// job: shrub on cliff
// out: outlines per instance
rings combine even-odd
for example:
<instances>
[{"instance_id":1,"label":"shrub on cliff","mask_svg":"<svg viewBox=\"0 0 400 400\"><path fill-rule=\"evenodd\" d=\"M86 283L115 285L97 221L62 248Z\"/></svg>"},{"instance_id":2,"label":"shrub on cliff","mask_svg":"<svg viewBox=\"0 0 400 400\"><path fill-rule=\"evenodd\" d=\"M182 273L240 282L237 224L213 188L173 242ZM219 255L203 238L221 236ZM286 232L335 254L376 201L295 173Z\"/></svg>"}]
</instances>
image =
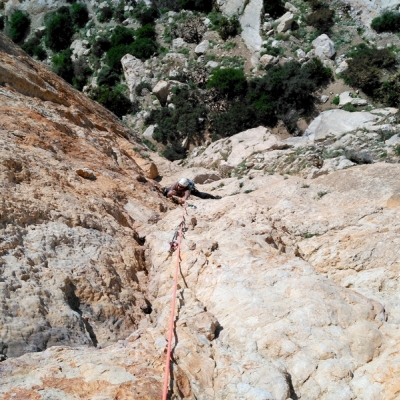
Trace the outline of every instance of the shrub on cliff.
<instances>
[{"instance_id":1,"label":"shrub on cliff","mask_svg":"<svg viewBox=\"0 0 400 400\"><path fill-rule=\"evenodd\" d=\"M5 17L2 15L0 15L0 30L3 31L5 26Z\"/></svg>"},{"instance_id":2,"label":"shrub on cliff","mask_svg":"<svg viewBox=\"0 0 400 400\"><path fill-rule=\"evenodd\" d=\"M326 33L331 29L334 24L334 11L327 6L328 5L323 5L307 16L306 21L307 24L317 29L318 33Z\"/></svg>"},{"instance_id":3,"label":"shrub on cliff","mask_svg":"<svg viewBox=\"0 0 400 400\"><path fill-rule=\"evenodd\" d=\"M103 36L99 36L94 43L92 47L92 54L95 56L100 58L103 54L105 52L109 50L111 46L110 40L107 37Z\"/></svg>"},{"instance_id":4,"label":"shrub on cliff","mask_svg":"<svg viewBox=\"0 0 400 400\"><path fill-rule=\"evenodd\" d=\"M110 43L112 47L114 47L120 45L127 45L131 44L134 40L134 31L131 29L127 28L123 26L116 26L110 38Z\"/></svg>"},{"instance_id":5,"label":"shrub on cliff","mask_svg":"<svg viewBox=\"0 0 400 400\"><path fill-rule=\"evenodd\" d=\"M144 3L139 3L135 8L133 14L135 18L139 21L142 26L149 24L154 24L155 20L160 16L158 9L154 6L149 7L143 2Z\"/></svg>"},{"instance_id":6,"label":"shrub on cliff","mask_svg":"<svg viewBox=\"0 0 400 400\"><path fill-rule=\"evenodd\" d=\"M243 71L238 69L232 68L228 68L222 69L215 70L210 78L207 83L207 89L215 88L216 90L230 98L237 96L245 95L246 90L247 86L247 81Z\"/></svg>"},{"instance_id":7,"label":"shrub on cliff","mask_svg":"<svg viewBox=\"0 0 400 400\"><path fill-rule=\"evenodd\" d=\"M77 27L81 28L85 26L89 19L89 16L86 4L76 3L70 7L70 14L73 22Z\"/></svg>"},{"instance_id":8,"label":"shrub on cliff","mask_svg":"<svg viewBox=\"0 0 400 400\"><path fill-rule=\"evenodd\" d=\"M33 36L28 40L21 46L24 51L31 56L36 58L37 59L42 61L42 60L46 59L47 55L46 51L44 49L41 45L40 39L35 36Z\"/></svg>"},{"instance_id":9,"label":"shrub on cliff","mask_svg":"<svg viewBox=\"0 0 400 400\"><path fill-rule=\"evenodd\" d=\"M6 31L7 35L16 43L18 43L22 41L30 27L30 22L31 22L29 14L20 10L16 10L18 11L13 12L7 24Z\"/></svg>"},{"instance_id":10,"label":"shrub on cliff","mask_svg":"<svg viewBox=\"0 0 400 400\"><path fill-rule=\"evenodd\" d=\"M97 77L97 82L98 86L106 85L107 86L111 87L113 86L120 81L120 76L113 70L108 66L104 66L99 73Z\"/></svg>"},{"instance_id":11,"label":"shrub on cliff","mask_svg":"<svg viewBox=\"0 0 400 400\"><path fill-rule=\"evenodd\" d=\"M111 6L107 5L100 9L99 10L96 16L98 21L101 23L108 22L112 19L113 15L113 10Z\"/></svg>"},{"instance_id":12,"label":"shrub on cliff","mask_svg":"<svg viewBox=\"0 0 400 400\"><path fill-rule=\"evenodd\" d=\"M381 76L381 68L390 69L395 67L396 63L396 56L388 49L378 49L374 47L368 47L366 44L362 43L351 50L347 55L352 58L348 62L348 69L343 73L344 81L350 86L362 89L366 94L374 96L376 91L380 88L381 84L380 80Z\"/></svg>"},{"instance_id":13,"label":"shrub on cliff","mask_svg":"<svg viewBox=\"0 0 400 400\"><path fill-rule=\"evenodd\" d=\"M73 68L72 59L71 61L72 49L66 49L59 53L60 54L55 54L52 58L52 70L58 75L69 83L71 84L74 75Z\"/></svg>"},{"instance_id":14,"label":"shrub on cliff","mask_svg":"<svg viewBox=\"0 0 400 400\"><path fill-rule=\"evenodd\" d=\"M281 0L263 0L263 4L264 12L270 14L270 16L274 19L278 18L284 14L285 14L286 10L284 6L284 2Z\"/></svg>"},{"instance_id":15,"label":"shrub on cliff","mask_svg":"<svg viewBox=\"0 0 400 400\"><path fill-rule=\"evenodd\" d=\"M128 98L124 93L124 89L122 87L118 86L111 88L107 86L100 86L93 90L90 97L111 111L120 118L125 115L134 110L134 106Z\"/></svg>"},{"instance_id":16,"label":"shrub on cliff","mask_svg":"<svg viewBox=\"0 0 400 400\"><path fill-rule=\"evenodd\" d=\"M44 41L47 47L56 52L67 49L70 46L72 37L74 33L73 23L70 14L65 12L65 8L68 10L68 7L59 8L56 13L52 14L45 20L46 32Z\"/></svg>"},{"instance_id":17,"label":"shrub on cliff","mask_svg":"<svg viewBox=\"0 0 400 400\"><path fill-rule=\"evenodd\" d=\"M375 30L375 31L379 33L384 32L400 32L400 13L397 11L385 11L379 16L373 19L371 23L371 28Z\"/></svg>"},{"instance_id":18,"label":"shrub on cliff","mask_svg":"<svg viewBox=\"0 0 400 400\"><path fill-rule=\"evenodd\" d=\"M230 18L222 17L220 21L219 22L218 32L220 36L223 40L227 40L229 37L233 37L239 34L241 29L240 23L237 16L235 15L234 15Z\"/></svg>"}]
</instances>

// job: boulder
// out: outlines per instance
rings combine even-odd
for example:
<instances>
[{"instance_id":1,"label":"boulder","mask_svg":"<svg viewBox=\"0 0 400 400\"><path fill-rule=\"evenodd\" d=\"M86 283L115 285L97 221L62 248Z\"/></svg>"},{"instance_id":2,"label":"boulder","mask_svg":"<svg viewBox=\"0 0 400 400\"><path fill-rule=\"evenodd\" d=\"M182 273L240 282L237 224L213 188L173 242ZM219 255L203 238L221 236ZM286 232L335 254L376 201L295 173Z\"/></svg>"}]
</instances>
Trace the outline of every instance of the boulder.
<instances>
[{"instance_id":1,"label":"boulder","mask_svg":"<svg viewBox=\"0 0 400 400\"><path fill-rule=\"evenodd\" d=\"M315 52L315 56L323 60L326 59L331 59L335 54L336 53L333 41L330 39L328 35L324 34L323 34L319 36L314 40L313 39L312 45L314 46Z\"/></svg>"},{"instance_id":2,"label":"boulder","mask_svg":"<svg viewBox=\"0 0 400 400\"><path fill-rule=\"evenodd\" d=\"M336 76L337 74L341 74L342 73L348 69L348 64L345 60L341 62L340 62L335 71Z\"/></svg>"},{"instance_id":3,"label":"boulder","mask_svg":"<svg viewBox=\"0 0 400 400\"><path fill-rule=\"evenodd\" d=\"M292 12L287 12L277 20L278 24L276 31L277 33L281 33L285 32L290 29L291 29L291 26L294 20L294 16Z\"/></svg>"},{"instance_id":4,"label":"boulder","mask_svg":"<svg viewBox=\"0 0 400 400\"><path fill-rule=\"evenodd\" d=\"M195 49L195 53L199 56L202 55L207 52L208 49L210 44L208 40L205 40L198 44Z\"/></svg>"},{"instance_id":5,"label":"boulder","mask_svg":"<svg viewBox=\"0 0 400 400\"><path fill-rule=\"evenodd\" d=\"M162 105L166 103L171 92L172 87L176 86L180 86L185 85L180 82L171 80L167 81L160 80L154 87L153 86L152 92L157 98L158 100L161 104Z\"/></svg>"},{"instance_id":6,"label":"boulder","mask_svg":"<svg viewBox=\"0 0 400 400\"><path fill-rule=\"evenodd\" d=\"M262 56L259 61L262 66L267 69L268 68L269 68L279 62L279 58L271 55L266 54Z\"/></svg>"}]
</instances>

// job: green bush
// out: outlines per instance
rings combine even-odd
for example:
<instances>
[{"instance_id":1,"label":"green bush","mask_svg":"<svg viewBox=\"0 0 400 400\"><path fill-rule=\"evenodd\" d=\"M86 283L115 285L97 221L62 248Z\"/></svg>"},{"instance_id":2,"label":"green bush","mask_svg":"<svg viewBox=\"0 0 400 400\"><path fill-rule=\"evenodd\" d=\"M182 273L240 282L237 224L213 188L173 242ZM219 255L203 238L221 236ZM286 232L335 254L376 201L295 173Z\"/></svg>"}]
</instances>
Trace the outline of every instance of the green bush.
<instances>
[{"instance_id":1,"label":"green bush","mask_svg":"<svg viewBox=\"0 0 400 400\"><path fill-rule=\"evenodd\" d=\"M152 25L148 24L142 27L135 30L135 35L137 39L140 38L156 39L156 33L155 29Z\"/></svg>"},{"instance_id":2,"label":"green bush","mask_svg":"<svg viewBox=\"0 0 400 400\"><path fill-rule=\"evenodd\" d=\"M146 59L150 58L152 56L157 53L158 47L157 42L153 40L146 38L137 38L133 44L129 46L129 54L131 54L136 57L143 60Z\"/></svg>"},{"instance_id":3,"label":"green bush","mask_svg":"<svg viewBox=\"0 0 400 400\"><path fill-rule=\"evenodd\" d=\"M117 21L121 23L125 20L128 14L126 16L124 9L124 2L121 2L114 8L113 13L113 18Z\"/></svg>"},{"instance_id":4,"label":"green bush","mask_svg":"<svg viewBox=\"0 0 400 400\"><path fill-rule=\"evenodd\" d=\"M400 13L397 11L385 11L379 16L373 19L371 23L371 28L375 30L375 31L379 33L384 32L400 32Z\"/></svg>"},{"instance_id":5,"label":"green bush","mask_svg":"<svg viewBox=\"0 0 400 400\"><path fill-rule=\"evenodd\" d=\"M0 30L3 31L5 26L5 17L2 15L0 15Z\"/></svg>"},{"instance_id":6,"label":"green bush","mask_svg":"<svg viewBox=\"0 0 400 400\"><path fill-rule=\"evenodd\" d=\"M93 55L97 57L100 57L107 51L111 48L111 44L109 39L108 38L104 36L100 36L94 43L91 50Z\"/></svg>"},{"instance_id":7,"label":"green bush","mask_svg":"<svg viewBox=\"0 0 400 400\"><path fill-rule=\"evenodd\" d=\"M342 110L349 112L355 112L357 111L357 107L350 103L345 104L342 108Z\"/></svg>"},{"instance_id":8,"label":"green bush","mask_svg":"<svg viewBox=\"0 0 400 400\"><path fill-rule=\"evenodd\" d=\"M97 77L97 82L98 86L99 86L105 85L111 87L117 84L120 80L120 76L112 69L108 66L104 66L99 73Z\"/></svg>"},{"instance_id":9,"label":"green bush","mask_svg":"<svg viewBox=\"0 0 400 400\"><path fill-rule=\"evenodd\" d=\"M332 104L337 105L339 105L340 101L340 96L335 96L335 97L332 102Z\"/></svg>"},{"instance_id":10,"label":"green bush","mask_svg":"<svg viewBox=\"0 0 400 400\"><path fill-rule=\"evenodd\" d=\"M170 145L168 145L162 153L162 155L166 158L171 161L179 160L185 158L187 153L186 149L182 147L179 143L175 142Z\"/></svg>"},{"instance_id":11,"label":"green bush","mask_svg":"<svg viewBox=\"0 0 400 400\"><path fill-rule=\"evenodd\" d=\"M382 83L380 87L376 92L376 96L385 106L394 107L398 107L400 103L400 74L397 73L386 81Z\"/></svg>"},{"instance_id":12,"label":"green bush","mask_svg":"<svg viewBox=\"0 0 400 400\"><path fill-rule=\"evenodd\" d=\"M122 72L121 58L125 56L126 54L130 53L130 47L127 45L118 45L120 46L113 47L108 50L106 56L105 61L108 66L113 70L118 73Z\"/></svg>"},{"instance_id":13,"label":"green bush","mask_svg":"<svg viewBox=\"0 0 400 400\"><path fill-rule=\"evenodd\" d=\"M348 69L344 71L343 76L345 83L353 87L362 89L367 95L375 96L381 85L380 81L382 68L394 68L396 64L396 56L388 49L378 49L374 47L369 47L365 44L360 44L351 50L347 55L352 58L348 62Z\"/></svg>"},{"instance_id":14,"label":"green bush","mask_svg":"<svg viewBox=\"0 0 400 400\"><path fill-rule=\"evenodd\" d=\"M179 10L183 10L181 9L188 10L197 11L201 12L208 13L212 10L213 2L212 0L178 0L178 4Z\"/></svg>"},{"instance_id":15,"label":"green bush","mask_svg":"<svg viewBox=\"0 0 400 400\"><path fill-rule=\"evenodd\" d=\"M73 66L71 58L72 53L71 49L67 49L57 54L52 57L52 70L58 75L62 78L69 83L72 83L72 81L74 74L73 70Z\"/></svg>"},{"instance_id":16,"label":"green bush","mask_svg":"<svg viewBox=\"0 0 400 400\"><path fill-rule=\"evenodd\" d=\"M263 0L263 4L264 12L270 14L270 16L274 19L276 19L282 16L286 11L285 7L284 6L284 2L281 0Z\"/></svg>"},{"instance_id":17,"label":"green bush","mask_svg":"<svg viewBox=\"0 0 400 400\"><path fill-rule=\"evenodd\" d=\"M16 10L18 11L13 12L11 16L7 25L7 34L16 44L22 41L30 27L30 23L31 21L29 15L25 12L20 10Z\"/></svg>"},{"instance_id":18,"label":"green bush","mask_svg":"<svg viewBox=\"0 0 400 400\"><path fill-rule=\"evenodd\" d=\"M241 26L237 16L235 15L229 19L225 17L224 17L219 21L219 25L218 32L221 38L225 41L230 37L233 37L240 33Z\"/></svg>"},{"instance_id":19,"label":"green bush","mask_svg":"<svg viewBox=\"0 0 400 400\"><path fill-rule=\"evenodd\" d=\"M98 14L97 12L97 20L101 23L109 22L112 18L113 16L113 8L112 10L111 6L108 5L98 10Z\"/></svg>"},{"instance_id":20,"label":"green bush","mask_svg":"<svg viewBox=\"0 0 400 400\"><path fill-rule=\"evenodd\" d=\"M136 6L133 14L135 18L139 21L142 26L149 24L154 24L155 20L160 16L158 9L155 7L147 7L144 2L140 3Z\"/></svg>"},{"instance_id":21,"label":"green bush","mask_svg":"<svg viewBox=\"0 0 400 400\"><path fill-rule=\"evenodd\" d=\"M47 58L47 53L41 45L40 39L35 36L33 36L21 46L24 51L31 56L36 58L37 59L42 61Z\"/></svg>"},{"instance_id":22,"label":"green bush","mask_svg":"<svg viewBox=\"0 0 400 400\"><path fill-rule=\"evenodd\" d=\"M173 110L166 107L156 110L152 110L149 117L145 120L146 124L157 124L152 137L157 141L165 145L170 144L180 143L184 138L188 137L191 142L198 138L202 138L205 127L204 122L207 116L207 109L200 99L198 95L197 91L192 91L187 88L176 88L173 90L174 96L174 101L175 109Z\"/></svg>"},{"instance_id":23,"label":"green bush","mask_svg":"<svg viewBox=\"0 0 400 400\"><path fill-rule=\"evenodd\" d=\"M111 47L114 47L120 45L127 45L131 44L134 40L134 31L130 29L123 26L116 26L112 34L110 39Z\"/></svg>"},{"instance_id":24,"label":"green bush","mask_svg":"<svg viewBox=\"0 0 400 400\"><path fill-rule=\"evenodd\" d=\"M327 6L323 6L323 7L316 9L314 12L307 16L306 21L307 24L317 29L318 33L326 33L331 29L334 24L334 11Z\"/></svg>"},{"instance_id":25,"label":"green bush","mask_svg":"<svg viewBox=\"0 0 400 400\"><path fill-rule=\"evenodd\" d=\"M394 148L394 153L398 156L400 156L400 145L396 145Z\"/></svg>"},{"instance_id":26,"label":"green bush","mask_svg":"<svg viewBox=\"0 0 400 400\"><path fill-rule=\"evenodd\" d=\"M84 4L76 3L71 6L70 10L70 14L73 22L77 27L81 28L85 26L89 19L89 15L88 13L87 6Z\"/></svg>"},{"instance_id":27,"label":"green bush","mask_svg":"<svg viewBox=\"0 0 400 400\"><path fill-rule=\"evenodd\" d=\"M111 88L107 86L100 86L93 91L90 97L111 111L120 118L125 115L134 110L133 104L131 102L126 96L120 88L116 87Z\"/></svg>"},{"instance_id":28,"label":"green bush","mask_svg":"<svg viewBox=\"0 0 400 400\"><path fill-rule=\"evenodd\" d=\"M73 25L71 17L69 13L59 12L60 8L56 13L52 14L46 21L45 19L46 32L44 40L47 47L56 52L67 49L70 46L72 37L74 33Z\"/></svg>"},{"instance_id":29,"label":"green bush","mask_svg":"<svg viewBox=\"0 0 400 400\"><path fill-rule=\"evenodd\" d=\"M246 78L243 71L238 69L230 68L220 69L215 70L210 78L207 83L207 88L209 89L214 88L223 94L228 96L228 98L232 98L236 96L245 95L247 84Z\"/></svg>"}]
</instances>

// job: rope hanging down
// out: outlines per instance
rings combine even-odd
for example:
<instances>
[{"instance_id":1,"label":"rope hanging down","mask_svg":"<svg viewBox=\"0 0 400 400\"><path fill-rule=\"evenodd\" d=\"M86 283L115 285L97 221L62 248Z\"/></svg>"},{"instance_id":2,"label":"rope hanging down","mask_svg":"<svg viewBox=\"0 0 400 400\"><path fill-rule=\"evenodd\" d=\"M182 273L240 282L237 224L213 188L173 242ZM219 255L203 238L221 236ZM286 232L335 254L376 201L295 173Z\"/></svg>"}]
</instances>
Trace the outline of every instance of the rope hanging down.
<instances>
[{"instance_id":1,"label":"rope hanging down","mask_svg":"<svg viewBox=\"0 0 400 400\"><path fill-rule=\"evenodd\" d=\"M164 381L163 394L162 400L167 400L169 375L171 360L172 335L174 326L175 312L177 285L179 266L180 256L180 251L181 241L185 225L185 221L186 203L185 203L182 210L182 214L181 221L179 225L179 230L176 231L172 240L170 243L170 251L171 255L176 249L176 260L174 281L172 301L169 328L166 361Z\"/></svg>"}]
</instances>

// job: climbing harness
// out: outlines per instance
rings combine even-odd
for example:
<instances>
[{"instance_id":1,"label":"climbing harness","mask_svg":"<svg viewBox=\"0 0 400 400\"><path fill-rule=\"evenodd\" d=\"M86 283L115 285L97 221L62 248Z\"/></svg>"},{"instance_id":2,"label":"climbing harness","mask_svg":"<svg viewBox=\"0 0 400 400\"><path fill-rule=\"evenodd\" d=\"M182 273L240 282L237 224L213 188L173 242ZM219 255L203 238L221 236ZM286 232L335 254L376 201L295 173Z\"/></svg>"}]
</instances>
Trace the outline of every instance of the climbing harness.
<instances>
[{"instance_id":1,"label":"climbing harness","mask_svg":"<svg viewBox=\"0 0 400 400\"><path fill-rule=\"evenodd\" d=\"M163 393L162 400L167 400L168 390L169 375L171 360L171 356L172 336L174 327L177 286L180 256L180 250L181 242L185 228L185 221L186 203L183 204L182 210L182 214L181 221L178 227L170 244L170 255L177 249L176 258L175 273L174 280L171 310L169 327L166 360L165 373L164 380Z\"/></svg>"}]
</instances>

